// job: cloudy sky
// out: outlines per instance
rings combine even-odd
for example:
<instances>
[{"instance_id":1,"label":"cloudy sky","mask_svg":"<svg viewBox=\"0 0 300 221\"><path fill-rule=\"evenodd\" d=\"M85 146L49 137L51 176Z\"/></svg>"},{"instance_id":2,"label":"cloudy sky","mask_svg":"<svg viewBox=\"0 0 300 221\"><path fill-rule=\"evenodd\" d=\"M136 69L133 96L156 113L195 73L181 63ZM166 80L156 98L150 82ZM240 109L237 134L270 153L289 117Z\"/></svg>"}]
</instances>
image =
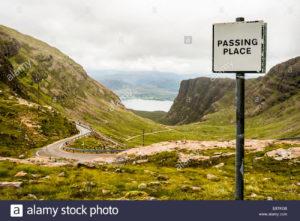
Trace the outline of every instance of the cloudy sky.
<instances>
[{"instance_id":1,"label":"cloudy sky","mask_svg":"<svg viewBox=\"0 0 300 221\"><path fill-rule=\"evenodd\" d=\"M170 71L184 74L193 73L211 73L211 58L212 24L218 22L233 22L236 17L243 16L247 20L263 20L268 23L268 46L267 61L268 67L290 58L300 55L300 4L298 0L254 0L250 1L232 0L105 0L0 0L0 7L1 12L0 23L18 30L23 33L31 35L48 43L58 48L79 63L87 70L101 70L106 69L127 70L147 70ZM193 44L184 44L184 36L192 36Z\"/></svg>"}]
</instances>

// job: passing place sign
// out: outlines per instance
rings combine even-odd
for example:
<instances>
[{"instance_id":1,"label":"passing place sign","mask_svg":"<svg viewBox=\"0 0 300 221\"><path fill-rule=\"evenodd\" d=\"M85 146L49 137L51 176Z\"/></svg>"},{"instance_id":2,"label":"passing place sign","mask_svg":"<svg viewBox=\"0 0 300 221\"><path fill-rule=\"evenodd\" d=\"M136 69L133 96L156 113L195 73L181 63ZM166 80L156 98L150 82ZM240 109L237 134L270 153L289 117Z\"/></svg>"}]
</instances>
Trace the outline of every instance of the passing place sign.
<instances>
[{"instance_id":1,"label":"passing place sign","mask_svg":"<svg viewBox=\"0 0 300 221\"><path fill-rule=\"evenodd\" d=\"M231 72L260 73L264 73L266 64L266 24L262 21L255 21L249 22L220 23L213 24L213 57L212 68L213 72L222 72L226 73Z\"/></svg>"}]
</instances>

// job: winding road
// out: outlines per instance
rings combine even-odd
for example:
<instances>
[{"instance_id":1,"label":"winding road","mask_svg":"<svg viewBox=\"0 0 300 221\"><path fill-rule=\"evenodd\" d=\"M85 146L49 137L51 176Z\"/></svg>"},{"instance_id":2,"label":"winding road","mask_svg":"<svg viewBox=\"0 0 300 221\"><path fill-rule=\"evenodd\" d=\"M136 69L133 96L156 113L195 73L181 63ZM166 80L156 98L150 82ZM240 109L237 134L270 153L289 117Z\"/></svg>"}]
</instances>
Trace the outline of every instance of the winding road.
<instances>
[{"instance_id":1,"label":"winding road","mask_svg":"<svg viewBox=\"0 0 300 221\"><path fill-rule=\"evenodd\" d=\"M82 126L83 125L76 124L76 126L79 131L80 132L76 135L57 141L42 148L36 152L36 156L40 157L45 157L62 158L75 160L82 161L90 161L101 158L110 158L115 154L98 154L78 153L73 153L65 151L62 148L66 142L70 142L82 137L90 135L92 131L86 127Z\"/></svg>"}]
</instances>

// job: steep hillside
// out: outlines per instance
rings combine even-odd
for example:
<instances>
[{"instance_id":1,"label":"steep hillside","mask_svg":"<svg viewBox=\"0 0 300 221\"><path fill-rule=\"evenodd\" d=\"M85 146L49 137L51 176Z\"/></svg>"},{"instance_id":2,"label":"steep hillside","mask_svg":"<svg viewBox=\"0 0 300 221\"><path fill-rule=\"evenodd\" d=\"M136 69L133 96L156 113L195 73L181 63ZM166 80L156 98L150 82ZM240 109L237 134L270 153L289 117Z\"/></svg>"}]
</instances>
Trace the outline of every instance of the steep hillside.
<instances>
[{"instance_id":1,"label":"steep hillside","mask_svg":"<svg viewBox=\"0 0 300 221\"><path fill-rule=\"evenodd\" d=\"M170 110L166 116L165 119L168 123L173 124L184 124L199 121L206 113L214 111L212 104L217 101L221 99L224 95L226 93L233 90L235 85L234 80L230 79L212 79L204 77L200 77L195 79L185 80L181 82L179 92Z\"/></svg>"},{"instance_id":2,"label":"steep hillside","mask_svg":"<svg viewBox=\"0 0 300 221\"><path fill-rule=\"evenodd\" d=\"M73 134L77 133L75 124L67 120L67 118L49 106L40 106L30 101L30 95L27 90L26 86L22 84L17 75L23 77L30 65L29 63L23 66L23 68L15 69L14 68L10 60L19 53L21 46L19 42L0 31L0 156L16 156L23 155L24 157L29 154L31 149L37 148L62 138L70 136Z\"/></svg>"},{"instance_id":3,"label":"steep hillside","mask_svg":"<svg viewBox=\"0 0 300 221\"><path fill-rule=\"evenodd\" d=\"M81 66L76 63L57 49L52 47L45 43L6 27L0 25L0 34L1 50L0 63L1 61L0 89L4 97L8 97L15 104L6 104L1 102L2 113L1 117L5 117L10 116L14 105L19 103L22 98L22 103L26 103L27 107L23 105L24 112L19 114L28 117L30 110L35 111L43 109L50 109L58 115L57 119L66 117L70 120L79 120L94 127L98 131L119 141L123 141L129 137L137 134L143 129L160 129L164 127L137 116L131 112L125 109L117 95L99 83L88 76ZM17 117L12 121L8 121L9 124L22 125L21 119ZM1 132L3 137L11 136L4 131L9 130L9 126L6 127L2 125ZM34 116L31 120L33 125L41 126ZM51 116L47 111L44 116ZM65 130L58 124L58 129ZM63 135L66 136L70 135L70 132ZM51 138L49 134L49 143Z\"/></svg>"},{"instance_id":4,"label":"steep hillside","mask_svg":"<svg viewBox=\"0 0 300 221\"><path fill-rule=\"evenodd\" d=\"M275 66L264 76L259 78L246 80L246 99L245 103L246 121L246 129L247 137L256 138L275 138L300 136L300 61L300 57L296 57ZM184 102L189 97L185 91L189 91L193 89L195 91L200 90L200 83L196 88L191 86L188 90L187 83L183 83L184 87L181 87L179 94L175 101L176 102L182 101L183 106L176 109L175 103L167 116L175 116L175 122L182 123L183 116L189 119L194 119L193 122L200 122L212 125L227 125L233 126L235 121L235 94L234 87L224 93L220 99L211 103L209 107L204 110L204 114L196 111L198 109L192 109L192 107L203 105L203 102L195 92L191 94L190 100L195 100L190 105ZM209 90L202 90L202 97L211 97ZM194 79L190 85L194 85L197 81L202 80L202 84L208 83L206 79ZM193 128L193 123L188 127ZM183 108L185 112L180 112ZM198 104L196 99L199 98Z\"/></svg>"}]
</instances>

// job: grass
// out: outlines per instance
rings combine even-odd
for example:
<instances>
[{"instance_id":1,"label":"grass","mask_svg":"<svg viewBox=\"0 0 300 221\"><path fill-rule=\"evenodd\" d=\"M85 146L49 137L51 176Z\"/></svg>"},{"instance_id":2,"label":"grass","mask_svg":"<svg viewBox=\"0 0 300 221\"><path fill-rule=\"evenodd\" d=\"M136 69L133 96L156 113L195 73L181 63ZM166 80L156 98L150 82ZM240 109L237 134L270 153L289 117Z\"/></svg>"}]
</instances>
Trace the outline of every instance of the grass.
<instances>
[{"instance_id":1,"label":"grass","mask_svg":"<svg viewBox=\"0 0 300 221\"><path fill-rule=\"evenodd\" d=\"M0 96L0 156L17 156L22 155L26 156L30 155L30 150L46 145L55 141L72 135L78 133L74 123L71 122L63 116L60 113L41 106L39 108L35 106L28 106L24 104L20 104L14 97L8 95L10 93L4 93L4 90L9 90L4 85L0 83L0 87L3 93Z\"/></svg>"},{"instance_id":2,"label":"grass","mask_svg":"<svg viewBox=\"0 0 300 221\"><path fill-rule=\"evenodd\" d=\"M234 200L234 156L221 159L225 166L221 168L208 167L206 166L189 167L178 169L175 167L177 160L176 153L162 153L151 157L148 163L134 165L129 163L122 165L100 165L95 168L75 167L47 167L13 163L6 161L0 162L0 181L22 181L23 185L20 189L6 188L0 188L0 199L32 199L29 194L33 194L39 199L76 199L107 200L120 199L143 200L153 198L163 200ZM270 197L276 200L300 200L300 188L295 184L299 181L300 173L299 162L285 161L277 161L267 157L255 160L256 157L263 156L265 152L271 149L281 147L288 148L289 144L285 146L281 145L268 147L265 151L254 153L247 153L245 160L245 200L261 200ZM13 177L18 171L26 171L28 175L21 178ZM218 180L209 180L206 178L207 174L212 174L218 177ZM250 196L255 193L256 197ZM201 187L196 190L195 187ZM63 171L64 175L60 175Z\"/></svg>"},{"instance_id":3,"label":"grass","mask_svg":"<svg viewBox=\"0 0 300 221\"><path fill-rule=\"evenodd\" d=\"M109 148L110 150L112 148L113 144L109 142L92 135L93 136L84 137L76 140L68 145L68 147L72 148L87 149L93 149L98 150L105 149Z\"/></svg>"}]
</instances>

